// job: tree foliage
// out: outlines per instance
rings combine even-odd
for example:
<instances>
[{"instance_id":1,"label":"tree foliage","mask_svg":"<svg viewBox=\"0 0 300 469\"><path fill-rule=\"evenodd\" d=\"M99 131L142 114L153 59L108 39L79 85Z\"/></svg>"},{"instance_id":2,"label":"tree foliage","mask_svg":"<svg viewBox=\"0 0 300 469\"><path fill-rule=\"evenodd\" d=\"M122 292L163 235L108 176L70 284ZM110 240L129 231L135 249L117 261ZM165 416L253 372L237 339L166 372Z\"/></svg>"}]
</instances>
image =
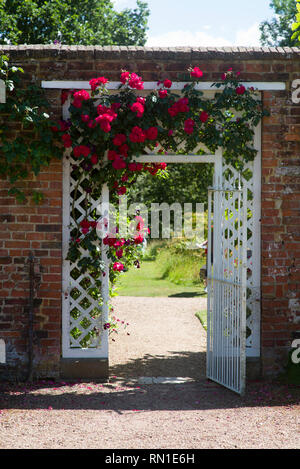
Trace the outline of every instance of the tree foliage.
<instances>
[{"instance_id":1,"label":"tree foliage","mask_svg":"<svg viewBox=\"0 0 300 469\"><path fill-rule=\"evenodd\" d=\"M292 29L294 32L292 36L292 40L296 41L296 45L300 45L300 0L297 0L296 7L297 9L296 20L292 25Z\"/></svg>"},{"instance_id":2,"label":"tree foliage","mask_svg":"<svg viewBox=\"0 0 300 469\"><path fill-rule=\"evenodd\" d=\"M19 183L27 179L32 172L36 176L43 167L48 166L53 158L61 158L62 154L61 144L52 129L53 124L49 115L49 104L41 88L34 83L22 89L22 78L23 68L10 66L8 56L0 55L0 79L4 81L6 89L6 103L0 103L0 177L8 180L11 186L8 193L15 196L20 203L26 200L25 194ZM29 189L29 196L38 204L43 198L43 194L35 190ZM14 129L18 129L17 133Z\"/></svg>"},{"instance_id":3,"label":"tree foliage","mask_svg":"<svg viewBox=\"0 0 300 469\"><path fill-rule=\"evenodd\" d=\"M207 194L208 186L211 186L213 181L213 165L208 163L206 164L199 164L172 164L167 168L168 177L158 177L154 178L149 174L143 174L139 175L134 185L130 187L128 194L129 203L138 201L143 203L150 208L152 203L161 203L165 202L169 204L176 202L181 204L188 203L203 203L207 202Z\"/></svg>"},{"instance_id":4,"label":"tree foliage","mask_svg":"<svg viewBox=\"0 0 300 469\"><path fill-rule=\"evenodd\" d=\"M274 10L275 16L269 21L263 21L260 25L261 36L260 40L263 46L278 46L282 47L287 46L292 47L296 45L297 41L295 37L291 37L292 25L295 19L297 11L296 0L271 0L270 7Z\"/></svg>"},{"instance_id":5,"label":"tree foliage","mask_svg":"<svg viewBox=\"0 0 300 469\"><path fill-rule=\"evenodd\" d=\"M13 45L22 44L47 44L57 41L64 44L93 45L136 45L143 46L146 41L147 20L149 15L147 4L141 0L137 0L137 5L135 9L128 9L118 12L113 8L113 3L109 0L0 0L0 43L4 44L8 43Z\"/></svg>"}]
</instances>

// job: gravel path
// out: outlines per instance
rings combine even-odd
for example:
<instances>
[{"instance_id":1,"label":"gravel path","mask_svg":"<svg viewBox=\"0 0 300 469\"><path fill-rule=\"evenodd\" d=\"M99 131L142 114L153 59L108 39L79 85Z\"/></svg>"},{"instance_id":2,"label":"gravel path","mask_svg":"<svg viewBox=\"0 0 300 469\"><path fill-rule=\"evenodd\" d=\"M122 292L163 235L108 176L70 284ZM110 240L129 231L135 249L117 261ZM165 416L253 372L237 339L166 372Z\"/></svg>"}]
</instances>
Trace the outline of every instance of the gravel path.
<instances>
[{"instance_id":1,"label":"gravel path","mask_svg":"<svg viewBox=\"0 0 300 469\"><path fill-rule=\"evenodd\" d=\"M300 413L299 388L267 383L249 383L245 397L241 398L233 393L205 379L205 334L193 312L203 308L203 299L163 298L131 298L121 297L114 300L116 316L129 322L130 335L122 334L111 345L111 380L107 383L85 382L42 381L29 385L11 385L0 383L0 449L55 449L90 448L113 449L144 449L253 448L299 448ZM180 376L193 378L192 382L181 384L163 384L141 385L135 379L141 376Z\"/></svg>"},{"instance_id":2,"label":"gravel path","mask_svg":"<svg viewBox=\"0 0 300 469\"><path fill-rule=\"evenodd\" d=\"M196 379L205 378L206 342L206 334L195 314L199 310L206 309L206 298L162 298L124 297L116 297L113 302L116 317L130 323L128 330L131 335L118 334L116 341L111 343L110 354L110 365L112 375L134 378L144 376L188 377Z\"/></svg>"}]
</instances>

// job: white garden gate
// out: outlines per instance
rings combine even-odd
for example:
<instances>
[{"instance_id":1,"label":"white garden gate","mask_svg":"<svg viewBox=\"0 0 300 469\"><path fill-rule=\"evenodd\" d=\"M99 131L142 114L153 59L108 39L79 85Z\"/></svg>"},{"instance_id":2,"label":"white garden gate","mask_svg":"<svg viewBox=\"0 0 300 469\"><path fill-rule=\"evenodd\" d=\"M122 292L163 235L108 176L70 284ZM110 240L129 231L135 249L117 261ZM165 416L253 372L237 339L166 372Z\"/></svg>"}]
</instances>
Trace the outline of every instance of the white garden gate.
<instances>
[{"instance_id":1,"label":"white garden gate","mask_svg":"<svg viewBox=\"0 0 300 469\"><path fill-rule=\"evenodd\" d=\"M256 129L254 145L258 152L255 162L248 163L243 179L233 168L224 165L221 148L215 155L170 155L148 154L138 157L139 162L194 163L214 163L214 187L209 191L210 207L210 219L213 223L213 229L210 233L209 252L208 335L207 352L207 377L239 393L243 393L245 386L245 375L246 357L259 357L260 353L260 180L261 176L260 125ZM107 322L109 310L109 294L108 275L103 276L101 314L95 312L99 309L99 301L88 293L93 280L87 275L80 275L76 266L65 260L69 244L71 217L71 206L79 223L85 216L84 205L85 192L83 182L74 190L76 182L72 176L72 157L66 156L64 162L63 223L63 310L62 353L63 358L100 358L108 360L108 332L103 329L103 324ZM88 82L64 81L42 82L44 88L75 89L89 89ZM248 87L253 86L259 89L273 89L276 84L244 83ZM211 83L202 83L197 86L202 89L208 97L212 94ZM107 203L109 199L108 188L104 186L102 192L102 202ZM63 106L63 118L68 119L68 100ZM156 87L156 83L145 82L145 90L151 90ZM181 90L186 83L173 83L172 89ZM94 336L90 333L96 328L102 330L101 336ZM113 82L108 85L113 90L118 88L119 83ZM108 271L108 263L103 248L102 255ZM90 200L91 204L99 205L100 200ZM213 264L210 255L212 247L214 251Z\"/></svg>"},{"instance_id":2,"label":"white garden gate","mask_svg":"<svg viewBox=\"0 0 300 469\"><path fill-rule=\"evenodd\" d=\"M247 248L247 188L229 189L220 188L209 189L208 206L208 292L207 315L207 377L227 387L232 390L242 394L245 389L246 365L246 302Z\"/></svg>"}]
</instances>

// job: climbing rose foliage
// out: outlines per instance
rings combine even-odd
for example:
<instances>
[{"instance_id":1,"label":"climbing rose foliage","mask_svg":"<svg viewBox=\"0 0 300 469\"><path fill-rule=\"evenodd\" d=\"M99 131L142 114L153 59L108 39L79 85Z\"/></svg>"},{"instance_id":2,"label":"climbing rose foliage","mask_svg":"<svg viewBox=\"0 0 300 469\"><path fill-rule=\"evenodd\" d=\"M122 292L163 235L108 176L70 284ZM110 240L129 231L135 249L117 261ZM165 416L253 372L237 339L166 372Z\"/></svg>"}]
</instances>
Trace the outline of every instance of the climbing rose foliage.
<instances>
[{"instance_id":1,"label":"climbing rose foliage","mask_svg":"<svg viewBox=\"0 0 300 469\"><path fill-rule=\"evenodd\" d=\"M108 78L101 76L90 80L90 92L84 90L63 92L62 100L67 100L71 94L70 121L61 123L54 131L61 134L62 144L77 163L72 165L72 178L85 186L87 202L91 196L95 200L100 199L102 184L108 184L112 202L126 194L129 187L134 184L139 174L147 171L156 178L168 170L165 163L144 164L139 161L139 155L151 151L162 155L170 153L195 153L195 149L203 145L212 153L222 146L225 161L241 170L245 161L253 160L256 152L253 146L254 128L265 113L253 89L248 89L239 82L239 74L229 69L220 76L220 82L215 84L216 92L214 97L209 99L195 86L205 75L199 66L190 67L190 82L185 85L180 96L172 91L173 83L168 77L158 81L157 89L147 93L140 93L144 88L144 82L137 73L121 70L120 80L121 86L117 93L110 94L106 88ZM75 223L71 228L71 236L68 259L75 263L82 272L88 272L94 280L94 287L97 291L97 298L101 297L102 276L106 275L99 247L99 234L108 227L106 220L100 217L93 206L86 205L86 215L77 225L75 211L72 217ZM106 249L110 262L109 275L111 287L115 285L116 279L134 265L139 268L143 243L149 232L142 219L137 219L135 230L122 237L117 226L115 232L109 232L104 236L102 249ZM239 112L239 120L235 117Z\"/></svg>"}]
</instances>

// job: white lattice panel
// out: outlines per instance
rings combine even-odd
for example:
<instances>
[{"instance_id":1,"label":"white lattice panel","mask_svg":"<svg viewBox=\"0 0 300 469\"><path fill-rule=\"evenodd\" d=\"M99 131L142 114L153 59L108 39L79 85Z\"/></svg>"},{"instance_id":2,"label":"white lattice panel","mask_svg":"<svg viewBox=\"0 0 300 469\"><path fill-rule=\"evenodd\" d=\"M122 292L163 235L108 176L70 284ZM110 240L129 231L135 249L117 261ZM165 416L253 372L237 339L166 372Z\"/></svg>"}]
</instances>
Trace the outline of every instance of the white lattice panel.
<instances>
[{"instance_id":1,"label":"white lattice panel","mask_svg":"<svg viewBox=\"0 0 300 469\"><path fill-rule=\"evenodd\" d=\"M108 335L103 326L108 319L107 291L108 287L108 275L103 276L102 285L102 295L98 295L93 287L95 282L92 276L87 272L81 273L77 264L64 260L63 273L63 354L64 358L73 357L99 357L103 358L108 356ZM64 226L63 243L65 260L68 250L70 237L75 226L86 218L91 221L95 220L86 217L86 203L90 210L97 210L101 199L94 200L85 190L86 181L84 177L80 179L79 184L76 176L76 172L72 170L72 165L77 164L70 156L66 156L64 163ZM79 247L83 256L89 256L89 251ZM101 253L101 240L94 242Z\"/></svg>"},{"instance_id":2,"label":"white lattice panel","mask_svg":"<svg viewBox=\"0 0 300 469\"><path fill-rule=\"evenodd\" d=\"M260 193L255 188L259 178L258 167L260 172L260 170L258 162L250 162L246 164L243 173L246 177L241 177L233 168L226 165L223 166L223 179L224 187L230 188L234 187L237 188L239 184L247 189L247 208L248 212L247 217L247 356L259 356L260 352L260 336L259 332L260 324Z\"/></svg>"}]
</instances>

